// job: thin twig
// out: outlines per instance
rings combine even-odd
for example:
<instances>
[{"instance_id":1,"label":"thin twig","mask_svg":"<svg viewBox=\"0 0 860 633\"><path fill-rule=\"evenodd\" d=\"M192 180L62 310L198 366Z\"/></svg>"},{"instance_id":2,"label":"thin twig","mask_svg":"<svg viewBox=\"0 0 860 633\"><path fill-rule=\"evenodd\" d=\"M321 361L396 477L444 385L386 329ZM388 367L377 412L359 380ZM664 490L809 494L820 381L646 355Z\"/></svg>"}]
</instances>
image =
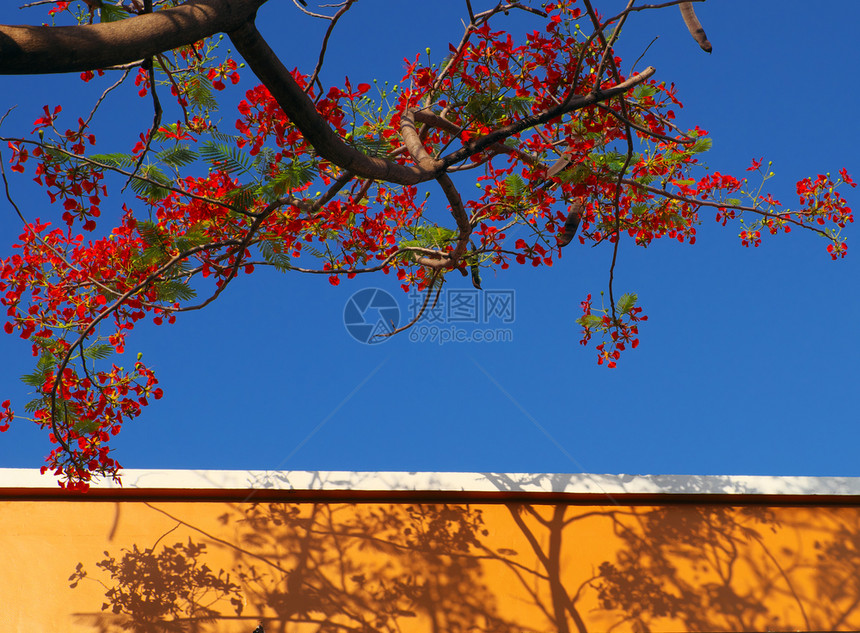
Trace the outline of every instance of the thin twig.
<instances>
[{"instance_id":1,"label":"thin twig","mask_svg":"<svg viewBox=\"0 0 860 633\"><path fill-rule=\"evenodd\" d=\"M436 280L440 273L440 270L434 270L429 281L425 298L423 304L415 317L410 322L403 326L395 329L389 333L382 333L376 335L380 337L390 337L412 327L422 316L429 302L429 298L432 293ZM434 300L434 307L441 291L442 285L440 282L436 295L436 300Z\"/></svg>"},{"instance_id":2,"label":"thin twig","mask_svg":"<svg viewBox=\"0 0 860 633\"><path fill-rule=\"evenodd\" d=\"M88 126L99 107L109 93L121 85L126 79L130 73L130 69L126 69L123 73L119 80L105 90L99 98L90 113L87 119L81 124L80 129L82 130Z\"/></svg>"},{"instance_id":3,"label":"thin twig","mask_svg":"<svg viewBox=\"0 0 860 633\"><path fill-rule=\"evenodd\" d=\"M694 199L671 193L663 189L652 187L631 179L621 179L624 184L636 187L663 197L698 206L704 206L718 209L731 209L737 211L748 212L790 223L802 228L815 232L827 238L832 239L826 231L792 218L788 214L772 213L759 208L740 205L736 205L706 200Z\"/></svg>"},{"instance_id":4,"label":"thin twig","mask_svg":"<svg viewBox=\"0 0 860 633\"><path fill-rule=\"evenodd\" d=\"M136 180L156 186L192 199L222 207L230 211L251 217L256 217L255 213L244 211L224 202L189 192L185 190L144 176L136 175L123 169L95 161L89 158L68 151L60 147L31 140L11 137L0 137L0 141L11 141L43 147L51 151L55 151L85 163L104 170L112 171L125 176L133 176Z\"/></svg>"},{"instance_id":5,"label":"thin twig","mask_svg":"<svg viewBox=\"0 0 860 633\"><path fill-rule=\"evenodd\" d=\"M355 0L347 0L344 5L334 16L330 18L330 23L327 29L321 45L318 61L305 90L306 94L310 90L317 79L321 70L326 52L329 39L335 27L340 19L351 7Z\"/></svg>"}]
</instances>

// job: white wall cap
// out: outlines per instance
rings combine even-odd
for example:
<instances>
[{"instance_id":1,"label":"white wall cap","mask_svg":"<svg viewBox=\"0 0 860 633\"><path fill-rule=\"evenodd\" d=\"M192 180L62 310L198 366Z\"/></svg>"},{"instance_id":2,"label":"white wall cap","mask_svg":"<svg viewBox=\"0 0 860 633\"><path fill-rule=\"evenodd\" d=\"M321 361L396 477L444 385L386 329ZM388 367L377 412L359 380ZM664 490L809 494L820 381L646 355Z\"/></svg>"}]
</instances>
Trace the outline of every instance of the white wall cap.
<instances>
[{"instance_id":1,"label":"white wall cap","mask_svg":"<svg viewBox=\"0 0 860 633\"><path fill-rule=\"evenodd\" d=\"M155 470L129 469L122 472L122 488L151 489L230 490L302 490L417 491L558 493L608 495L641 494L692 495L834 495L843 496L860 495L860 477L821 477L657 475L535 474L428 472L273 471L251 470ZM57 488L57 481L52 475L41 475L38 469L0 469L0 488L34 489ZM119 485L109 481L97 481L91 487L101 489L120 489Z\"/></svg>"}]
</instances>

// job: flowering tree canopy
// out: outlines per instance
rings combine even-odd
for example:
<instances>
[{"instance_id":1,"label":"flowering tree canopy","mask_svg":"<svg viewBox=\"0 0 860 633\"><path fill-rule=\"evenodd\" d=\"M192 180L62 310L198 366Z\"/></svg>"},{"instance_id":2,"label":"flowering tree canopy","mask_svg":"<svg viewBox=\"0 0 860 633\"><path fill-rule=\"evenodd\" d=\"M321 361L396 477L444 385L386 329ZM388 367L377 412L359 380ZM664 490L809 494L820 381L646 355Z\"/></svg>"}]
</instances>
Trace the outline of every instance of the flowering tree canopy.
<instances>
[{"instance_id":1,"label":"flowering tree canopy","mask_svg":"<svg viewBox=\"0 0 860 633\"><path fill-rule=\"evenodd\" d=\"M629 3L618 15L603 15L591 0L500 3L479 13L468 0L461 6L465 27L442 60L413 50L397 87L365 82L326 87L319 78L330 36L355 0L330 6L329 25L315 68L288 70L255 28L256 14L265 15L265 0L133 0L123 3L90 0L47 2L50 19L64 26L0 26L0 74L80 73L81 81L103 85L91 111L68 116L59 104L46 104L29 135L0 133L6 199L23 223L14 252L0 261L0 299L5 310L4 331L30 341L37 366L24 380L36 392L24 415L13 413L9 399L1 403L0 431L15 419L28 418L46 430L55 446L43 470L56 472L70 488L85 488L93 475L118 476L120 466L110 453L110 438L162 393L154 373L138 358L131 368L112 363L138 321L172 324L181 312L205 308L239 277L266 265L288 273L320 274L332 284L373 272L395 273L404 290L421 290L429 306L450 274L460 273L479 289L486 270L506 270L512 263L550 266L566 247L602 246L612 253L604 304L582 297L581 343L595 345L597 363L614 368L624 350L637 347L643 314L636 295L613 286L616 255L622 239L643 248L661 237L695 244L700 214L737 225L743 246L759 246L764 235L803 230L818 234L833 260L847 254L842 230L854 217L838 186L855 186L848 173L810 177L797 182L798 204L790 210L762 189L769 169L758 159L748 169L760 183L706 169L699 160L712 144L705 129L681 129L673 122L679 103L674 86L658 79L653 66L625 75L614 47L624 24L643 11L680 10L696 42L706 52L712 48L689 2ZM140 122L139 141L132 147L97 151L92 125L107 94L132 81L139 97L151 101L152 119ZM62 211L54 220L27 217L10 192L8 171L30 175ZM229 125L215 123L218 93L239 82L240 61L217 46L223 32L261 84L246 91ZM509 33L505 28L511 12L529 13L544 26L529 33ZM436 223L427 212L429 196L445 201L449 220Z\"/></svg>"}]
</instances>

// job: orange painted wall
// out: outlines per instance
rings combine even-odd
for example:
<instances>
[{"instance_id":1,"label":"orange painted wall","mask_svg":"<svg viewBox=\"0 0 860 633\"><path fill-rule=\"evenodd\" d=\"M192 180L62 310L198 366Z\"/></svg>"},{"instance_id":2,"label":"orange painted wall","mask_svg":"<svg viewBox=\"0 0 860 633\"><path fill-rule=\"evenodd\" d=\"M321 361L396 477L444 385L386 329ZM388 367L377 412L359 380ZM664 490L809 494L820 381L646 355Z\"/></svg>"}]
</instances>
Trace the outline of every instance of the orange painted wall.
<instances>
[{"instance_id":1,"label":"orange painted wall","mask_svg":"<svg viewBox=\"0 0 860 633\"><path fill-rule=\"evenodd\" d=\"M123 631L193 631L201 633L251 633L261 619L267 632L376 631L387 633L467 633L677 631L860 630L860 509L853 507L601 506L507 503L259 503L135 501L7 501L0 503L0 631L24 633L109 633Z\"/></svg>"}]
</instances>

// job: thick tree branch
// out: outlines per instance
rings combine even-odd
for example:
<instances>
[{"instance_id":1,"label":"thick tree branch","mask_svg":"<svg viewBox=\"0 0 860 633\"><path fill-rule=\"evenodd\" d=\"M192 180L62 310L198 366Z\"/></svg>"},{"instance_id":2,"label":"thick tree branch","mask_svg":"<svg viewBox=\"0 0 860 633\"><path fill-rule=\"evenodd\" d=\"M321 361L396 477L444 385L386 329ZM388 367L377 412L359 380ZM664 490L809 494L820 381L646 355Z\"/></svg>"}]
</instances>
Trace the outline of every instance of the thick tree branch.
<instances>
[{"instance_id":1,"label":"thick tree branch","mask_svg":"<svg viewBox=\"0 0 860 633\"><path fill-rule=\"evenodd\" d=\"M415 126L415 118L413 110L407 110L401 114L400 135L407 150L414 161L425 171L430 172L438 170L441 165L440 161L433 159L425 149Z\"/></svg>"},{"instance_id":2,"label":"thick tree branch","mask_svg":"<svg viewBox=\"0 0 860 633\"><path fill-rule=\"evenodd\" d=\"M307 142L313 146L317 154L341 168L361 177L401 184L415 184L434 179L442 170L428 171L415 166L401 165L381 158L368 156L346 144L317 112L312 101L296 83L291 74L261 36L252 22L248 22L229 34L232 42L255 74L267 88L292 122L302 133Z\"/></svg>"},{"instance_id":3,"label":"thick tree branch","mask_svg":"<svg viewBox=\"0 0 860 633\"><path fill-rule=\"evenodd\" d=\"M454 250L449 254L449 259L452 264L456 265L467 249L469 238L471 234L472 228L460 195L453 182L447 174L443 174L438 178L438 182L446 196L451 207L451 212L458 227L458 240Z\"/></svg>"},{"instance_id":4,"label":"thick tree branch","mask_svg":"<svg viewBox=\"0 0 860 633\"><path fill-rule=\"evenodd\" d=\"M463 132L464 128L450 121L443 116L427 110L418 110L412 112L415 122L424 124L428 127L433 127L444 131L452 136L457 136ZM533 166L542 164L540 158L518 148L508 146L500 141L487 149L495 155L503 153L516 155L521 160ZM478 167L484 161L474 164ZM458 170L448 168L449 172Z\"/></svg>"},{"instance_id":5,"label":"thick tree branch","mask_svg":"<svg viewBox=\"0 0 860 633\"><path fill-rule=\"evenodd\" d=\"M649 68L615 87L585 96L571 98L563 105L505 126L448 155L444 160L420 166L402 165L383 158L368 156L345 143L318 113L312 102L258 32L253 22L256 11L267 0L191 0L182 6L111 23L87 26L63 27L0 26L0 74L32 74L83 71L123 64L194 42L218 32L227 32L237 50L318 154L335 165L362 178L410 185L435 179L449 167L523 130L540 125L566 113L610 98L630 88L653 74L654 68Z\"/></svg>"},{"instance_id":6,"label":"thick tree branch","mask_svg":"<svg viewBox=\"0 0 860 633\"><path fill-rule=\"evenodd\" d=\"M191 0L181 6L123 20L92 25L61 27L0 25L0 74L40 74L74 72L99 69L135 62L162 52L190 44L220 32L230 32L254 17L257 9L268 0Z\"/></svg>"}]
</instances>

